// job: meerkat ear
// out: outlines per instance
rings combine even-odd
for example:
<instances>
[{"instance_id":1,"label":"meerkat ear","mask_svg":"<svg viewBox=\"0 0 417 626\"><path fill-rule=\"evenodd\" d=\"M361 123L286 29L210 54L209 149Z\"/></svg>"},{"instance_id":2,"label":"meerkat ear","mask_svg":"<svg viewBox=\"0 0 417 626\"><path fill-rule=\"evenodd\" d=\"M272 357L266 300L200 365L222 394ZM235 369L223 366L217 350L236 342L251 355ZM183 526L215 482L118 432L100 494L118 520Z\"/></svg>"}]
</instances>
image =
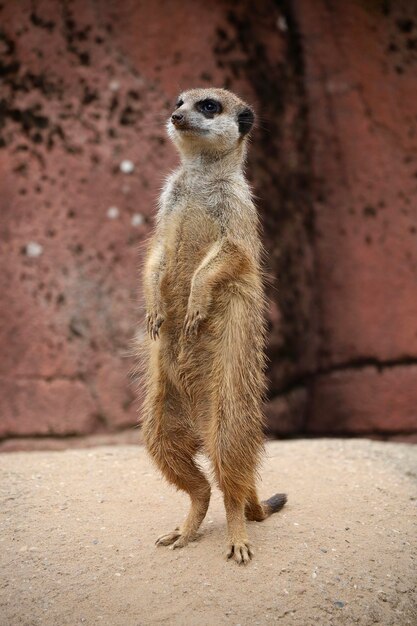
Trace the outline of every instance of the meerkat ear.
<instances>
[{"instance_id":1,"label":"meerkat ear","mask_svg":"<svg viewBox=\"0 0 417 626\"><path fill-rule=\"evenodd\" d=\"M253 125L255 118L254 112L249 107L245 107L238 115L238 123L239 133L243 136L247 134L251 129Z\"/></svg>"}]
</instances>

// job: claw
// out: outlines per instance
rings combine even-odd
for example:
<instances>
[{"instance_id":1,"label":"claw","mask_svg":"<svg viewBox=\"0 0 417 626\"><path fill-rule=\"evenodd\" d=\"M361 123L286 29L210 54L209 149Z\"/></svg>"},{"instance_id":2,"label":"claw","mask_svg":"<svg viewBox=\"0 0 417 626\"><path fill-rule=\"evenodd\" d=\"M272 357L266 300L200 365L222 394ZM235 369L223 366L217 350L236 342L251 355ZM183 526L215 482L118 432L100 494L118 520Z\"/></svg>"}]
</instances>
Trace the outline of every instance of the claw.
<instances>
[{"instance_id":1,"label":"claw","mask_svg":"<svg viewBox=\"0 0 417 626\"><path fill-rule=\"evenodd\" d=\"M227 553L227 558L229 559L233 558L239 565L246 565L252 558L254 554L249 544L247 543L237 543L229 545L229 549Z\"/></svg>"},{"instance_id":2,"label":"claw","mask_svg":"<svg viewBox=\"0 0 417 626\"><path fill-rule=\"evenodd\" d=\"M155 544L158 546L168 546L172 544L178 540L181 536L181 531L180 533L179 528L176 528L173 532L165 534L161 536L156 540Z\"/></svg>"},{"instance_id":3,"label":"claw","mask_svg":"<svg viewBox=\"0 0 417 626\"><path fill-rule=\"evenodd\" d=\"M146 320L147 332L152 340L156 340L156 338L159 338L159 330L161 326L164 321L164 317L157 313L148 313L146 316Z\"/></svg>"},{"instance_id":4,"label":"claw","mask_svg":"<svg viewBox=\"0 0 417 626\"><path fill-rule=\"evenodd\" d=\"M179 528L176 528L173 532L165 534L159 537L155 542L157 546L170 546L170 549L175 550L186 546L189 542L193 540L193 536L186 534L182 534Z\"/></svg>"},{"instance_id":5,"label":"claw","mask_svg":"<svg viewBox=\"0 0 417 626\"><path fill-rule=\"evenodd\" d=\"M183 331L186 336L197 335L200 325L204 318L203 317L199 310L198 310L190 314L187 314L184 322Z\"/></svg>"},{"instance_id":6,"label":"claw","mask_svg":"<svg viewBox=\"0 0 417 626\"><path fill-rule=\"evenodd\" d=\"M171 550L173 550L185 547L188 544L189 540L188 538L183 535L180 535L180 536L170 547Z\"/></svg>"}]
</instances>

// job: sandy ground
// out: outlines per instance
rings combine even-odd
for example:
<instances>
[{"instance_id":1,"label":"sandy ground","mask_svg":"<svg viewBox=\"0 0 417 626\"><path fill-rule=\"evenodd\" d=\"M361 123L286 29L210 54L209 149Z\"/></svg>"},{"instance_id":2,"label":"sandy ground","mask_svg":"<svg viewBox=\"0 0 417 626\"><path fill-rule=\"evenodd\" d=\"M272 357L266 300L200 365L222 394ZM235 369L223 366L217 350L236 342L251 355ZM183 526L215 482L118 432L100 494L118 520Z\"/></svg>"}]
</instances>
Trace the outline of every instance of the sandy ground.
<instances>
[{"instance_id":1,"label":"sandy ground","mask_svg":"<svg viewBox=\"0 0 417 626\"><path fill-rule=\"evenodd\" d=\"M286 509L264 522L248 524L256 557L246 568L225 560L225 517L220 493L215 489L200 540L179 551L153 545L157 536L174 528L186 513L187 497L166 485L151 465L142 447L129 446L60 452L13 453L1 455L0 620L2 626L22 624L73 625L81 623L123 626L146 624L223 625L249 625L275 623L294 626L368 625L377 624L397 626L417 624L416 572L417 536L417 447L405 444L381 443L362 440L305 440L269 443L262 472L261 495L265 497L282 490L290 494Z\"/></svg>"}]
</instances>

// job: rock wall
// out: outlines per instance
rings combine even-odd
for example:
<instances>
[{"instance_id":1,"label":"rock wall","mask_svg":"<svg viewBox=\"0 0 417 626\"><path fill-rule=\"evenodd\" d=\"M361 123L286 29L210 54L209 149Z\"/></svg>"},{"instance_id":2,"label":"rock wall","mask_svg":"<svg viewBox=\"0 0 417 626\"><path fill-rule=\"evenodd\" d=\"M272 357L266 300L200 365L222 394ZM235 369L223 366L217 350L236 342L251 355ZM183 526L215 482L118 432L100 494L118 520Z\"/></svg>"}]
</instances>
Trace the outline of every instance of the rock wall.
<instances>
[{"instance_id":1,"label":"rock wall","mask_svg":"<svg viewBox=\"0 0 417 626\"><path fill-rule=\"evenodd\" d=\"M417 9L412 2L294 0L258 2L222 0L209 4L175 0L71 1L3 2L0 11L0 99L1 239L0 380L0 437L66 436L119 430L137 423L137 391L129 378L131 339L144 312L139 277L144 244L152 226L156 199L165 174L176 164L176 156L165 135L164 124L179 90L194 85L224 85L254 104L259 119L252 143L249 167L263 224L268 260L270 400L266 407L271 431L285 435L300 433L409 433L417 431L417 222L416 193L417 178L415 82L417 67Z\"/></svg>"},{"instance_id":2,"label":"rock wall","mask_svg":"<svg viewBox=\"0 0 417 626\"><path fill-rule=\"evenodd\" d=\"M299 26L304 35L305 81L309 104L309 125L313 150L312 163L315 182L314 205L315 227L314 245L315 261L315 282L319 315L319 346L317 372L308 385L310 397L306 426L309 431L316 433L412 432L417 430L417 110L415 98L417 71L417 4L413 2L309 2L305 0L297 3Z\"/></svg>"}]
</instances>

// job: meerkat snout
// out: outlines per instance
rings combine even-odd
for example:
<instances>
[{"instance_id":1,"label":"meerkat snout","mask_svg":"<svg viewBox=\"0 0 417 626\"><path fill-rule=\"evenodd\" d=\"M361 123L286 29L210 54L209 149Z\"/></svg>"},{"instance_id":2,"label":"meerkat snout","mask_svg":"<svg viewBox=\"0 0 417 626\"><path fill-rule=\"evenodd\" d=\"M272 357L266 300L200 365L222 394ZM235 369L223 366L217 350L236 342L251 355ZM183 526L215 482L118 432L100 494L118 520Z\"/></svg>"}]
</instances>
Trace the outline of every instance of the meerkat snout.
<instances>
[{"instance_id":1,"label":"meerkat snout","mask_svg":"<svg viewBox=\"0 0 417 626\"><path fill-rule=\"evenodd\" d=\"M173 113L171 117L171 120L174 125L180 127L184 122L184 115L180 113Z\"/></svg>"},{"instance_id":2,"label":"meerkat snout","mask_svg":"<svg viewBox=\"0 0 417 626\"><path fill-rule=\"evenodd\" d=\"M184 115L179 113L173 113L171 117L171 118L174 123L178 121L180 121L184 119Z\"/></svg>"},{"instance_id":3,"label":"meerkat snout","mask_svg":"<svg viewBox=\"0 0 417 626\"><path fill-rule=\"evenodd\" d=\"M167 126L168 134L181 153L194 152L214 152L218 154L241 146L252 128L255 118L253 109L234 94L224 89L214 89L194 89L183 92L177 100L174 111L169 119Z\"/></svg>"}]
</instances>

